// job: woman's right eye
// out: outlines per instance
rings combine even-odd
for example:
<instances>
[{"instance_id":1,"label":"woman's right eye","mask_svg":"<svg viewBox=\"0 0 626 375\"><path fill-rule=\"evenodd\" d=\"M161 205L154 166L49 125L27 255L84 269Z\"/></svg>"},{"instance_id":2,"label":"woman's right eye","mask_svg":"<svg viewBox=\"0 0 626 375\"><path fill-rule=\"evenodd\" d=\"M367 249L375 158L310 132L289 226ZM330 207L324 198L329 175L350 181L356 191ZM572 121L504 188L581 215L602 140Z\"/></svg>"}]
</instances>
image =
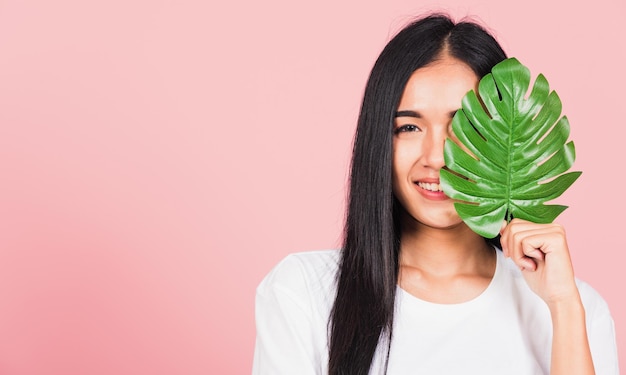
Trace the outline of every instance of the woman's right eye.
<instances>
[{"instance_id":1,"label":"woman's right eye","mask_svg":"<svg viewBox=\"0 0 626 375\"><path fill-rule=\"evenodd\" d=\"M407 132L418 132L422 130L417 126L412 124L407 124L398 127L394 129L394 133L397 134Z\"/></svg>"}]
</instances>

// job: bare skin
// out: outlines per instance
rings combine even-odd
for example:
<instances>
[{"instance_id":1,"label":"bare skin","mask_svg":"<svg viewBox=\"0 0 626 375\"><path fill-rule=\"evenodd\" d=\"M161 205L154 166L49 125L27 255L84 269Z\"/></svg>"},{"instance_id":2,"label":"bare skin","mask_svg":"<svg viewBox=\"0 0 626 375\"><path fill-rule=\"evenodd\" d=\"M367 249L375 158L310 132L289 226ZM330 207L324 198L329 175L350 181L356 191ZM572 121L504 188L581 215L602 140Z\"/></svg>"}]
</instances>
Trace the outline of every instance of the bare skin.
<instances>
[{"instance_id":1,"label":"bare skin","mask_svg":"<svg viewBox=\"0 0 626 375\"><path fill-rule=\"evenodd\" d=\"M486 243L482 237L476 236L465 224L460 226L443 230L426 227L404 231L401 242L400 273L400 285L404 290L421 299L431 302L443 304L451 304L465 302L477 297L486 289L494 275L496 260L494 249ZM418 228L420 223L413 223Z\"/></svg>"},{"instance_id":2,"label":"bare skin","mask_svg":"<svg viewBox=\"0 0 626 375\"><path fill-rule=\"evenodd\" d=\"M496 254L483 238L471 231L456 214L452 203L439 188L439 171L444 166L443 145L446 138L452 135L450 127L452 117L466 92L477 87L478 78L468 66L444 53L438 60L416 71L409 80L400 102L394 128L393 182L394 194L405 210L402 226L400 253L400 273L398 282L401 288L421 299L437 303L460 303L473 299L486 289L495 272ZM556 224L536 224L516 219L507 225L503 224L501 232L503 253L519 266L529 287L546 302L552 316L553 332L551 375L594 374L586 331L584 309L576 286L565 233L562 227Z\"/></svg>"}]
</instances>

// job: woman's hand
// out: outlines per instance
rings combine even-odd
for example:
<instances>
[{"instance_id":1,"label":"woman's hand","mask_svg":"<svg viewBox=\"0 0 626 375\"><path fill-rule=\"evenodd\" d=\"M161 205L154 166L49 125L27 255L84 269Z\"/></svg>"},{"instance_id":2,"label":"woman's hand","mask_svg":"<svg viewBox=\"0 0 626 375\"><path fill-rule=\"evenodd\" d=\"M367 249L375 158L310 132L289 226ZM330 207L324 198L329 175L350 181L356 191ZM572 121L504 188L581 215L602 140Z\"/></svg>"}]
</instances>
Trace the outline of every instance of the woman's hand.
<instances>
[{"instance_id":1,"label":"woman's hand","mask_svg":"<svg viewBox=\"0 0 626 375\"><path fill-rule=\"evenodd\" d=\"M508 225L504 222L500 232L502 248L504 255L511 258L519 266L526 281L532 290L538 295L552 308L553 304L579 299L578 290L575 283L574 274L564 228L558 224L538 224L514 218Z\"/></svg>"},{"instance_id":2,"label":"woman's hand","mask_svg":"<svg viewBox=\"0 0 626 375\"><path fill-rule=\"evenodd\" d=\"M552 355L550 375L590 375L595 374L586 330L585 311L575 282L573 269L563 227L557 224L538 224L514 218L508 225L504 223L501 230L501 244L504 255L511 258L519 266L526 281L532 290L547 303L550 310L553 327Z\"/></svg>"}]
</instances>

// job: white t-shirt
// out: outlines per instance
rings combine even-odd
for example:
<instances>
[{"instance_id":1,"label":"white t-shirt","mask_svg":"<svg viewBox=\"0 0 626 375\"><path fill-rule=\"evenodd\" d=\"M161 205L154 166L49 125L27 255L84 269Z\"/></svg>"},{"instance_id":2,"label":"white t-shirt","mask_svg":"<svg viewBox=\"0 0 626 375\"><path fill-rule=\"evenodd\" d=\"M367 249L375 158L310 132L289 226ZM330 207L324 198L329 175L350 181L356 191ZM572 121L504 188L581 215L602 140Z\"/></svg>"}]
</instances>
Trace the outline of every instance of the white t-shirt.
<instances>
[{"instance_id":1,"label":"white t-shirt","mask_svg":"<svg viewBox=\"0 0 626 375\"><path fill-rule=\"evenodd\" d=\"M494 276L488 287L477 297L467 302L456 304L436 304L419 299L401 289L397 289L392 341L389 358L387 375L416 374L526 374L549 374L552 336L551 317L546 304L530 290L516 265L497 250L497 263ZM336 249L292 254L284 259L266 276L257 289L256 304L256 320L257 334L252 375L290 375L327 374L328 354L328 322L336 291L336 275L340 253ZM587 329L596 375L619 375L614 325L606 303L599 294L584 282L576 280L586 312ZM385 345L379 345L370 374L381 374L386 353Z\"/></svg>"}]
</instances>

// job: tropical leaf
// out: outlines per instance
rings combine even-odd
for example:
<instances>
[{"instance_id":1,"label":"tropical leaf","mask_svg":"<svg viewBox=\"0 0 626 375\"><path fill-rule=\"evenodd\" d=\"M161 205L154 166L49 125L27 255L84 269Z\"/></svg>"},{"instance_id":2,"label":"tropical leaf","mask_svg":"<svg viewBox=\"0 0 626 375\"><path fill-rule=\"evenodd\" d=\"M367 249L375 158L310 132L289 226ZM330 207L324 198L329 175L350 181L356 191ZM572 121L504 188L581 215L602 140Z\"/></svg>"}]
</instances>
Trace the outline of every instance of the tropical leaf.
<instances>
[{"instance_id":1,"label":"tropical leaf","mask_svg":"<svg viewBox=\"0 0 626 375\"><path fill-rule=\"evenodd\" d=\"M453 118L452 129L457 140L447 139L444 150L446 168L441 170L440 177L443 190L450 197L456 200L455 207L460 216L470 228L484 237L493 238L498 234L503 220L509 221L514 217L538 223L550 223L568 206L543 204L558 197L580 176L581 172L567 172L575 161L575 144L568 140L570 127L566 116L561 117L562 104L556 92L550 90L547 80L541 74L537 77L529 95L530 71L515 58L510 58L498 64L479 83L478 96L473 90L467 93L462 102L462 107Z\"/></svg>"}]
</instances>

